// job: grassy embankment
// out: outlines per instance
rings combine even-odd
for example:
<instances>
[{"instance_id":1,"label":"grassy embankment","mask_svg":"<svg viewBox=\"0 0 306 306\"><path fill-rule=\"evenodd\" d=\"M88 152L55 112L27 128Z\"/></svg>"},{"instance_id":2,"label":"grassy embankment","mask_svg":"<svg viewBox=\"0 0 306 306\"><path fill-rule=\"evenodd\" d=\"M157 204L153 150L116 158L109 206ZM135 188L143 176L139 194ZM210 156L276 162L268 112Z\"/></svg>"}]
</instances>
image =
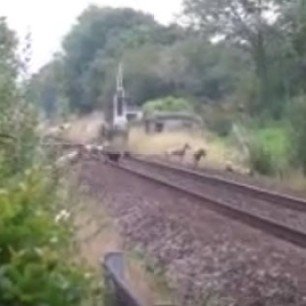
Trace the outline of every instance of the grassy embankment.
<instances>
[{"instance_id":1,"label":"grassy embankment","mask_svg":"<svg viewBox=\"0 0 306 306\"><path fill-rule=\"evenodd\" d=\"M250 138L255 147L254 158L256 160L252 160L252 153L250 162L255 163L260 162L258 166L264 170L262 174L267 174L271 179L281 183L283 185L299 191L305 191L306 185L306 181L302 171L295 165L291 137L289 128L285 125L276 125L272 124L265 127L251 129L249 132ZM256 153L256 148L260 150L258 157Z\"/></svg>"},{"instance_id":2,"label":"grassy embankment","mask_svg":"<svg viewBox=\"0 0 306 306\"><path fill-rule=\"evenodd\" d=\"M232 145L228 140L217 137L206 131L202 133L173 132L158 134L148 135L140 128L131 129L129 144L130 149L136 153L149 154L164 154L168 149L175 148L181 148L187 143L193 148L187 152L185 162L190 163L192 162L192 152L200 148L205 148L207 151L207 157L201 161L200 166L208 166L221 169L224 169L225 165L229 162L241 169L244 168L244 162L242 156L238 148Z\"/></svg>"},{"instance_id":3,"label":"grassy embankment","mask_svg":"<svg viewBox=\"0 0 306 306\"><path fill-rule=\"evenodd\" d=\"M185 163L191 163L192 159L191 153L198 148L205 148L207 151L207 157L200 162L200 167L211 167L219 169L225 169L226 165L230 164L237 173L246 174L248 170L253 168L257 174L265 176L265 180L271 181L291 188L298 191L305 191L305 179L301 171L294 167L292 152L290 149L290 133L286 127L277 125L272 125L264 127L243 128L249 154L246 154L236 136L231 133L225 137L221 137L208 131L196 133L176 132L148 135L140 128L135 128L131 130L129 145L130 149L136 153L149 154L164 154L168 149L183 147L185 143L189 143L193 149L186 154Z\"/></svg>"}]
</instances>

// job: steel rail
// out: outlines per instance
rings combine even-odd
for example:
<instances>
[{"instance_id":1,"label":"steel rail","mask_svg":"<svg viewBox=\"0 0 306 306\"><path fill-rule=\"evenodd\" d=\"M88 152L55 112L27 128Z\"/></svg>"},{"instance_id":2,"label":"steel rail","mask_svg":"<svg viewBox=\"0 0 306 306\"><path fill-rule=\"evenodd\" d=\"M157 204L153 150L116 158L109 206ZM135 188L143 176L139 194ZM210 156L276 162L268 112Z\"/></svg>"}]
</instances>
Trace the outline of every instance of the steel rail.
<instances>
[{"instance_id":1,"label":"steel rail","mask_svg":"<svg viewBox=\"0 0 306 306\"><path fill-rule=\"evenodd\" d=\"M201 201L203 206L212 211L247 225L273 236L302 248L306 248L306 233L304 233L263 217L256 216L246 211L240 209L234 208L225 202L223 201L212 198L199 192L190 190L179 184L175 184L167 180L155 176L146 171L146 173L122 164L110 161L108 161L108 164L119 169L126 171L134 175L147 180L152 181L166 187L170 188ZM146 165L150 165L147 162Z\"/></svg>"},{"instance_id":2,"label":"steel rail","mask_svg":"<svg viewBox=\"0 0 306 306\"><path fill-rule=\"evenodd\" d=\"M195 178L199 178L199 180L216 185L217 184L222 185L229 188L241 193L245 192L257 198L268 201L271 204L285 207L290 209L299 211L306 212L306 200L301 198L296 197L272 191L252 185L247 184L234 181L234 180L223 178L219 176L205 173L201 171L192 170L185 167L179 166L170 165L163 162L155 161L146 159L142 157L136 157L135 155L131 155L127 158L143 163L146 163L158 167L171 170L181 174L188 175Z\"/></svg>"}]
</instances>

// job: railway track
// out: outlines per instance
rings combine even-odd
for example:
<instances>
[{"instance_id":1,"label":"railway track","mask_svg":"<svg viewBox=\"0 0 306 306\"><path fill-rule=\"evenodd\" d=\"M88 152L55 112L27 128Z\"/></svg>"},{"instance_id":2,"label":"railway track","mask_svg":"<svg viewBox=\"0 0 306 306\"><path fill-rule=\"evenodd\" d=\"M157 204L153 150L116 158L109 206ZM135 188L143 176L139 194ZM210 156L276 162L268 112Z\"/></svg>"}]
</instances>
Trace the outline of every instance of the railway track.
<instances>
[{"instance_id":1,"label":"railway track","mask_svg":"<svg viewBox=\"0 0 306 306\"><path fill-rule=\"evenodd\" d=\"M132 154L129 158L135 161L141 162L149 164L159 168L170 169L174 171L183 175L187 175L194 178L198 179L206 183L216 185L230 189L237 192L247 194L253 197L269 202L269 204L279 206L293 210L304 212L306 212L306 200L301 198L296 197L272 191L252 185L242 183L219 176L206 173L202 171L192 170L188 168L181 166L176 166L160 161L158 161L142 157L132 156Z\"/></svg>"},{"instance_id":2,"label":"railway track","mask_svg":"<svg viewBox=\"0 0 306 306\"><path fill-rule=\"evenodd\" d=\"M214 188L218 188L221 191L225 186L232 190L231 192L247 194L253 197L257 197L271 203L274 207L278 203L280 209L285 209L301 213L305 212L304 200L270 192L251 186L242 184L217 177L215 177L180 167L169 166L164 163L131 156L122 159L120 163L109 161L110 165L121 169L144 179L148 180L175 190L183 195L189 196L201 201L202 205L208 209L247 225L302 248L306 248L306 233L302 230L291 226L282 222L277 221L272 217L261 216L249 211L243 207L236 207L228 200L205 191L206 184L215 184ZM240 190L238 186L242 186Z\"/></svg>"}]
</instances>

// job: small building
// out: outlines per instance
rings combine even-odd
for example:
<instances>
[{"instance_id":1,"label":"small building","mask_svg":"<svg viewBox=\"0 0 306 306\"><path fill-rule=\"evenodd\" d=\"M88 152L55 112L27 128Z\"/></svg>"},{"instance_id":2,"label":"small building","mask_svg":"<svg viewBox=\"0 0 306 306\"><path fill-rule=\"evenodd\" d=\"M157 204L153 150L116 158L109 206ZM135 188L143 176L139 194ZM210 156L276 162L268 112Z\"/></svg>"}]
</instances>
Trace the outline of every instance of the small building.
<instances>
[{"instance_id":1,"label":"small building","mask_svg":"<svg viewBox=\"0 0 306 306\"><path fill-rule=\"evenodd\" d=\"M127 104L126 109L125 115L127 120L127 122L140 121L143 119L143 112L141 108L135 105L130 102L130 103Z\"/></svg>"},{"instance_id":2,"label":"small building","mask_svg":"<svg viewBox=\"0 0 306 306\"><path fill-rule=\"evenodd\" d=\"M174 131L180 130L189 131L193 131L201 129L203 123L201 118L193 114L182 112L156 112L149 115L145 116L144 121L145 129L146 133L158 133Z\"/></svg>"}]
</instances>

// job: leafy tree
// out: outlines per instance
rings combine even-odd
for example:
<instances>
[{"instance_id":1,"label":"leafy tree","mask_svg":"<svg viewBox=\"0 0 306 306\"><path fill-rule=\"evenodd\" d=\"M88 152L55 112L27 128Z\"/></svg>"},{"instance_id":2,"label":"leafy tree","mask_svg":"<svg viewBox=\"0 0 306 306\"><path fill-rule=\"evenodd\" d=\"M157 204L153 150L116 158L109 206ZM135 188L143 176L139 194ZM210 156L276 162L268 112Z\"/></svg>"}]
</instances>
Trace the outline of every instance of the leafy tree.
<instances>
[{"instance_id":1,"label":"leafy tree","mask_svg":"<svg viewBox=\"0 0 306 306\"><path fill-rule=\"evenodd\" d=\"M123 63L125 63L125 82L127 90L135 103L141 105L146 101L169 95L175 91L174 85L168 77L164 70L162 60L164 57L163 51L167 48L151 44L134 51L133 50L127 51L123 57Z\"/></svg>"},{"instance_id":2,"label":"leafy tree","mask_svg":"<svg viewBox=\"0 0 306 306\"><path fill-rule=\"evenodd\" d=\"M276 35L276 30L274 26L274 20L279 12L282 1L272 0L184 0L184 12L190 19L191 23L212 38L226 40L241 48L251 56L254 64L256 74L259 80L259 92L258 107L261 111L269 101L270 97L270 85L267 48L268 41Z\"/></svg>"},{"instance_id":3,"label":"leafy tree","mask_svg":"<svg viewBox=\"0 0 306 306\"><path fill-rule=\"evenodd\" d=\"M49 118L53 118L61 114L67 106L67 102L65 100L64 90L65 86L65 80L63 76L63 65L62 58L59 56L53 60L53 61L41 68L37 74L33 75L31 79L28 87L27 96L27 100L31 103L33 103L44 111L45 115Z\"/></svg>"},{"instance_id":4,"label":"leafy tree","mask_svg":"<svg viewBox=\"0 0 306 306\"><path fill-rule=\"evenodd\" d=\"M33 131L36 121L34 113L31 107L22 98L21 92L17 84L17 79L20 63L16 55L17 41L14 33L7 27L5 18L1 18L0 21L0 105L1 109L0 118L0 164L3 159L6 163L2 173L0 170L0 175L3 176L15 174L31 162L34 150L34 145L37 139Z\"/></svg>"},{"instance_id":5,"label":"leafy tree","mask_svg":"<svg viewBox=\"0 0 306 306\"><path fill-rule=\"evenodd\" d=\"M212 45L209 41L201 39L197 37L193 37L179 43L171 47L170 54L172 63L171 70L171 75L172 81L182 94L192 96L203 103L207 103L216 101L227 100L233 93L236 89L241 71L245 70L245 56L240 52L224 45ZM166 65L161 65L166 67Z\"/></svg>"},{"instance_id":6,"label":"leafy tree","mask_svg":"<svg viewBox=\"0 0 306 306\"><path fill-rule=\"evenodd\" d=\"M202 103L214 102L228 99L228 96L233 94L239 81L239 73L244 68L244 64L240 57L233 54L232 50L219 45L215 46L210 43L194 38L189 38L170 46L165 46L147 45L137 50L133 50L127 51L123 57L123 61L125 64L125 83L128 90L134 101L138 104L142 104L146 101L170 95L185 96L190 96Z\"/></svg>"},{"instance_id":7,"label":"leafy tree","mask_svg":"<svg viewBox=\"0 0 306 306\"><path fill-rule=\"evenodd\" d=\"M151 16L128 9L102 9L92 6L81 15L76 26L71 31L64 41L64 54L42 69L38 75L33 78L34 94L48 113L52 113L62 99L63 93L68 99L72 110L90 111L94 108L103 107L111 101L115 88L115 76L119 62L123 62L125 69L125 86L133 101L140 105L146 101L170 95L187 96L194 97L205 104L209 101L220 101L233 94L239 81L238 74L243 67L244 57L241 53L235 54L229 47L212 44L207 40L198 37L194 31L188 32L181 27L174 24L167 27L158 24Z\"/></svg>"},{"instance_id":8,"label":"leafy tree","mask_svg":"<svg viewBox=\"0 0 306 306\"><path fill-rule=\"evenodd\" d=\"M278 44L278 48L286 49L281 53L286 55L283 61L283 65L285 63L286 78L290 94L298 94L299 96L301 90L305 91L306 88L304 80L306 76L306 66L305 62L306 50L306 1L303 0L289 2L286 6L283 7L281 18L279 20L278 26L281 30L282 34L282 44Z\"/></svg>"},{"instance_id":9,"label":"leafy tree","mask_svg":"<svg viewBox=\"0 0 306 306\"><path fill-rule=\"evenodd\" d=\"M78 18L78 23L69 34L64 41L65 71L67 79L67 94L72 106L86 110L88 110L97 105L98 97L101 92L98 85L102 86L103 76L108 72L103 69L105 65L101 65L97 68L94 64L98 58L111 58L116 59L117 65L123 53L126 49L136 49L152 41L161 42L167 40L172 41L177 34L173 30L160 36L163 27L156 23L152 16L137 12L131 9L117 9L105 8L101 9L92 5ZM94 86L94 90L91 90L89 86L97 74L101 77L97 80L101 83Z\"/></svg>"},{"instance_id":10,"label":"leafy tree","mask_svg":"<svg viewBox=\"0 0 306 306\"><path fill-rule=\"evenodd\" d=\"M0 98L1 108L4 109L9 106L10 102L16 100L16 94L15 87L16 89L15 79L17 75L18 65L17 58L15 54L15 50L17 43L15 35L11 30L7 28L5 18L1 17L0 20Z\"/></svg>"}]
</instances>

